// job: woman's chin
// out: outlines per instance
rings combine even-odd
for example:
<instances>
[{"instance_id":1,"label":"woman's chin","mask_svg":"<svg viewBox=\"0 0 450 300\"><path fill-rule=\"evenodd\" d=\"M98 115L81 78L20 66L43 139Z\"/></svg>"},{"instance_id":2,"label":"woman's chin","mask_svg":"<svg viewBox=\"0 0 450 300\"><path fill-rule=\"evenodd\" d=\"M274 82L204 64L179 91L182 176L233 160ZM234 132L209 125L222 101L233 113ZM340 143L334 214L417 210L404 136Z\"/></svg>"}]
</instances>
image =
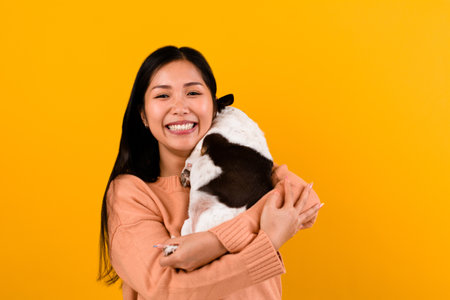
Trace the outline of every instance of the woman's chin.
<instances>
[{"instance_id":1,"label":"woman's chin","mask_svg":"<svg viewBox=\"0 0 450 300\"><path fill-rule=\"evenodd\" d=\"M192 151L195 147L196 143L192 142L194 143L185 143L178 145L174 145L173 144L172 149L181 154L185 155L186 157L189 156Z\"/></svg>"}]
</instances>

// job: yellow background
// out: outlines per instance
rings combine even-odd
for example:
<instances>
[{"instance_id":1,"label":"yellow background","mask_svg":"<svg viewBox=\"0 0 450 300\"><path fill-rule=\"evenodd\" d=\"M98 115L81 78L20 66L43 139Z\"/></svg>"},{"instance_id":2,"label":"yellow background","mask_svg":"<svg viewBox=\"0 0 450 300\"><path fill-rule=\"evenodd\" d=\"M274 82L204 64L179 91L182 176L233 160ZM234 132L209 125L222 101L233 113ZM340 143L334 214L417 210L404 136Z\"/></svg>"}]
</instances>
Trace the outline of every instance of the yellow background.
<instances>
[{"instance_id":1,"label":"yellow background","mask_svg":"<svg viewBox=\"0 0 450 300\"><path fill-rule=\"evenodd\" d=\"M151 52L164 45L189 46L202 52L212 67L218 84L218 97L233 92L236 105L257 121L265 132L275 161L284 164L308 182L314 181L314 188L324 204L314 228L302 231L281 249L288 273L282 276L284 299L450 299L450 265L450 92L450 1L232 1L214 3L210 1L138 1L125 4L121 1L27 1L17 2L2 0L0 4L1 56L1 146L0 278L3 299L122 299L118 285L107 287L95 280L97 275L101 200L118 150L123 116L139 66Z\"/></svg>"}]
</instances>

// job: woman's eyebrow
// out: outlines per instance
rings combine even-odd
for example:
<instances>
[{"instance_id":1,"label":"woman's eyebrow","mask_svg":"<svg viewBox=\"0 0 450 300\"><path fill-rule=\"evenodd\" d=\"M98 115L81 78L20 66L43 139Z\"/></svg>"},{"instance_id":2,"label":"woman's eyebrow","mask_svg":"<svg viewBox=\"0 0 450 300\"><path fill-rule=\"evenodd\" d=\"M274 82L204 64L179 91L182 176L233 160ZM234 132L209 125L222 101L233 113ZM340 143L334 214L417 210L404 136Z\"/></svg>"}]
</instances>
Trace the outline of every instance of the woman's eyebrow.
<instances>
[{"instance_id":1,"label":"woman's eyebrow","mask_svg":"<svg viewBox=\"0 0 450 300\"><path fill-rule=\"evenodd\" d=\"M184 83L184 87L195 85L203 85L202 83L198 82L190 82L185 84ZM159 86L154 86L152 89L152 90L156 88L171 88L171 86L169 85L157 85Z\"/></svg>"}]
</instances>

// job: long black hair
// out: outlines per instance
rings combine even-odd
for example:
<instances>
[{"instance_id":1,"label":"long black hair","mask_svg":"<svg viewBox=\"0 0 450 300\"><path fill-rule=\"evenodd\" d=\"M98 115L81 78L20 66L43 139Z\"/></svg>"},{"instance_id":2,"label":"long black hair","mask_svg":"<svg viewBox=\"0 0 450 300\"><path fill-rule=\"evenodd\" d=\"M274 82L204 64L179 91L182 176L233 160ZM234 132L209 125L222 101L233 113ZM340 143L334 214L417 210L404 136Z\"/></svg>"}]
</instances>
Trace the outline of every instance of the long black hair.
<instances>
[{"instance_id":1,"label":"long black hair","mask_svg":"<svg viewBox=\"0 0 450 300\"><path fill-rule=\"evenodd\" d=\"M136 176L147 182L155 182L160 174L158 142L143 122L140 113L144 108L144 95L150 83L150 79L153 73L166 64L176 60L186 60L194 64L200 72L205 83L211 92L213 104L213 119L222 107L218 106L216 96L216 90L217 90L215 78L208 63L201 53L196 50L189 47L185 47L165 46L158 49L149 55L142 64L137 74L125 113L122 125L122 132L118 154L104 193L101 212L100 253L99 270L97 280L98 281L108 277L105 284L110 285L116 282L119 278L110 263L109 256L109 243L106 196L109 187L112 180L120 174L131 174ZM229 95L223 97L229 99Z\"/></svg>"}]
</instances>

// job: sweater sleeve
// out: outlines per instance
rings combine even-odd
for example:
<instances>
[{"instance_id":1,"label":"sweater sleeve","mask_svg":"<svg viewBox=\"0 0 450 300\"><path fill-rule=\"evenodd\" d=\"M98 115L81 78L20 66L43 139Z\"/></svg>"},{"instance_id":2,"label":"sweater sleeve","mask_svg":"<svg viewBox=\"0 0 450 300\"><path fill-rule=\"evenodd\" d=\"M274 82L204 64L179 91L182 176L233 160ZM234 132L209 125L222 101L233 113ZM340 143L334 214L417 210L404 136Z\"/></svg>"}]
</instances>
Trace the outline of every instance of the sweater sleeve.
<instances>
[{"instance_id":1,"label":"sweater sleeve","mask_svg":"<svg viewBox=\"0 0 450 300\"><path fill-rule=\"evenodd\" d=\"M215 234L219 240L230 253L237 253L243 249L255 238L259 231L259 222L262 211L268 195L266 194L254 205L249 209L230 220L209 229L209 231ZM285 164L279 166L275 162L272 171L272 182L274 186L280 181L286 177L287 177L293 187L294 199L298 198L307 184L304 180L289 170ZM320 200L316 192L312 189L309 198L308 196L307 202L302 211L306 210L318 203L320 203Z\"/></svg>"},{"instance_id":2,"label":"sweater sleeve","mask_svg":"<svg viewBox=\"0 0 450 300\"><path fill-rule=\"evenodd\" d=\"M145 299L214 299L226 296L240 289L245 288L286 272L283 263L268 237L263 230L259 230L253 240L241 251L235 254L227 254L208 264L191 272L167 267L160 267L159 260L162 254L152 246L161 243L170 238L168 231L164 225L161 213L151 197L132 181L123 179L119 180L115 179L111 183L107 193L108 215L108 229L110 233L110 257L112 266L121 279L141 295Z\"/></svg>"}]
</instances>

